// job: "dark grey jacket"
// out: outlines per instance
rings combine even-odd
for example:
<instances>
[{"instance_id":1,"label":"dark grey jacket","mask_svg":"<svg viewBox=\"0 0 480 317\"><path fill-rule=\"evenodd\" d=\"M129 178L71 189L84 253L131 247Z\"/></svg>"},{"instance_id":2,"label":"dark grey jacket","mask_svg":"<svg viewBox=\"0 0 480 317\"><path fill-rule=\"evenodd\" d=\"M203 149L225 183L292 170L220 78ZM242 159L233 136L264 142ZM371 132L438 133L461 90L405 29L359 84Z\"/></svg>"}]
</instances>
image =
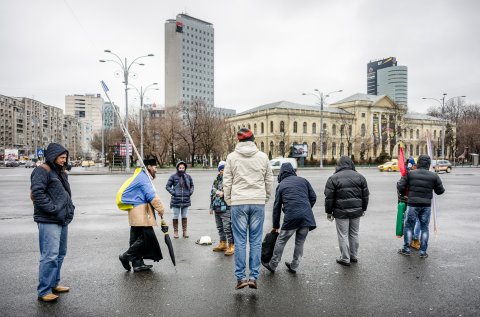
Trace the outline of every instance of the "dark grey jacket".
<instances>
[{"instance_id":1,"label":"dark grey jacket","mask_svg":"<svg viewBox=\"0 0 480 317\"><path fill-rule=\"evenodd\" d=\"M311 185L306 179L297 176L291 164L289 163L283 163L278 178L279 184L276 190L275 200L273 208L273 228L280 228L280 215L283 208L284 216L282 230L292 230L308 226L310 231L316 228L316 224L312 210L317 198L315 193Z\"/></svg>"},{"instance_id":2,"label":"dark grey jacket","mask_svg":"<svg viewBox=\"0 0 480 317\"><path fill-rule=\"evenodd\" d=\"M177 173L171 175L167 182L166 186L166 190L171 194L171 198L170 207L186 207L191 206L191 201L190 197L194 191L194 186L193 181L190 175L186 174L186 168L184 173L178 172L178 166L183 163L187 167L187 163L181 161L176 164Z\"/></svg>"},{"instance_id":3,"label":"dark grey jacket","mask_svg":"<svg viewBox=\"0 0 480 317\"><path fill-rule=\"evenodd\" d=\"M68 162L68 152L61 144L50 143L46 151L45 158L50 170L48 170L40 166L35 168L31 175L31 191L34 208L34 221L42 223L57 223L63 225L69 224L72 220L74 216L74 211L75 207L72 201L70 186L68 182L68 177L65 171L54 163L55 159L62 154L66 152Z\"/></svg>"},{"instance_id":4,"label":"dark grey jacket","mask_svg":"<svg viewBox=\"0 0 480 317\"><path fill-rule=\"evenodd\" d=\"M407 205L414 207L430 207L433 196L432 190L438 195L442 195L445 191L440 177L435 173L428 170L431 162L429 155L421 155L418 160L417 165L417 169L409 171L406 175L399 180L397 184L397 190L402 195L408 195Z\"/></svg>"},{"instance_id":5,"label":"dark grey jacket","mask_svg":"<svg viewBox=\"0 0 480 317\"><path fill-rule=\"evenodd\" d=\"M332 214L336 218L344 219L361 217L367 209L369 198L369 191L365 177L356 171L352 160L346 156L342 156L337 165L335 173L327 181L324 192L325 196L325 213Z\"/></svg>"}]
</instances>

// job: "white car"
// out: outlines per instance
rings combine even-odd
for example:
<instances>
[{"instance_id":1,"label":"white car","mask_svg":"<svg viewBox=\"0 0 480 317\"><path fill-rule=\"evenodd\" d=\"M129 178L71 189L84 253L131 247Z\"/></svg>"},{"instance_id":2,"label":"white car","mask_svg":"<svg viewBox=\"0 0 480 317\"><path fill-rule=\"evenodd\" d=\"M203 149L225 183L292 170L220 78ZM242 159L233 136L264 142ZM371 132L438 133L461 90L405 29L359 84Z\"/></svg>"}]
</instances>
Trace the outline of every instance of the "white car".
<instances>
[{"instance_id":1,"label":"white car","mask_svg":"<svg viewBox=\"0 0 480 317\"><path fill-rule=\"evenodd\" d=\"M278 157L280 158L275 158L270 161L273 173L276 175L279 173L281 166L284 163L290 163L294 169L295 173L297 170L297 166L298 168L297 161L295 158L288 158Z\"/></svg>"}]
</instances>

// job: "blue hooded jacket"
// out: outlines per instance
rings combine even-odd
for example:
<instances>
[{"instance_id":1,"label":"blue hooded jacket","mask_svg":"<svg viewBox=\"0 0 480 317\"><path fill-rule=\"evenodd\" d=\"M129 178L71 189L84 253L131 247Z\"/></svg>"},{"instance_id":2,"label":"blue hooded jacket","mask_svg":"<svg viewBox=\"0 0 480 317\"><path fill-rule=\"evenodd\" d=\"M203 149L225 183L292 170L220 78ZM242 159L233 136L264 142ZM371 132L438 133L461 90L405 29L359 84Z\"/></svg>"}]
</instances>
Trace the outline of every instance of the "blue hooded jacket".
<instances>
[{"instance_id":1,"label":"blue hooded jacket","mask_svg":"<svg viewBox=\"0 0 480 317\"><path fill-rule=\"evenodd\" d=\"M194 193L194 185L191 176L186 173L187 165L184 161L181 161L176 164L177 173L171 175L167 182L166 186L166 190L171 194L171 198L170 207L174 207L178 208L191 206L191 200L190 196ZM178 168L182 163L185 167L185 172L179 172Z\"/></svg>"},{"instance_id":2,"label":"blue hooded jacket","mask_svg":"<svg viewBox=\"0 0 480 317\"><path fill-rule=\"evenodd\" d=\"M283 208L284 216L283 224L281 230L291 230L298 229L302 227L309 227L309 231L316 228L316 224L312 210L317 198L315 193L311 185L306 179L297 176L291 164L289 163L282 163L278 178L279 184L276 190L275 200L273 208L273 228L280 228L280 215Z\"/></svg>"},{"instance_id":3,"label":"blue hooded jacket","mask_svg":"<svg viewBox=\"0 0 480 317\"><path fill-rule=\"evenodd\" d=\"M71 222L74 216L74 211L75 207L71 198L71 192L68 177L63 167L59 166L54 163L57 157L65 153L67 154L67 162L68 160L68 151L61 145L56 143L52 143L48 145L45 155L46 160L49 170L41 166L36 167L31 174L31 191L34 208L34 221L41 223L57 223L61 225L66 225Z\"/></svg>"}]
</instances>

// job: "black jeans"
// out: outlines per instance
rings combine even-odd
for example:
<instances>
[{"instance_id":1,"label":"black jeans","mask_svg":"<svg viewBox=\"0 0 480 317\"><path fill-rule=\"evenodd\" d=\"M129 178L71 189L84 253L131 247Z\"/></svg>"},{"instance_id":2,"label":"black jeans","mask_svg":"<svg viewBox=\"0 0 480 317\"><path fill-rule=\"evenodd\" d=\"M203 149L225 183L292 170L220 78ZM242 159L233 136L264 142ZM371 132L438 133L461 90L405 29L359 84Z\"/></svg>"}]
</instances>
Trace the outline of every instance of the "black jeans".
<instances>
[{"instance_id":1,"label":"black jeans","mask_svg":"<svg viewBox=\"0 0 480 317\"><path fill-rule=\"evenodd\" d=\"M154 231L152 227L133 227L132 225L130 232L130 245L129 249L125 252L125 256L132 262L133 267L137 267L143 265L143 259L151 259L157 262L162 259L162 255L159 244Z\"/></svg>"}]
</instances>

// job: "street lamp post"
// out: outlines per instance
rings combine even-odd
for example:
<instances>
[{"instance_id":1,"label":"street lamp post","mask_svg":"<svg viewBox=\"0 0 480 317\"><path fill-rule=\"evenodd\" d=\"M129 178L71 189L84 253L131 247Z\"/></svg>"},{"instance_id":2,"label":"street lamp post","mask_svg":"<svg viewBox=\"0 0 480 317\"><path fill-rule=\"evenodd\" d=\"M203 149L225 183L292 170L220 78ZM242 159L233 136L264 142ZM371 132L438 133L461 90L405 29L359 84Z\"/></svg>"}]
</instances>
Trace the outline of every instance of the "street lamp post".
<instances>
[{"instance_id":1,"label":"street lamp post","mask_svg":"<svg viewBox=\"0 0 480 317\"><path fill-rule=\"evenodd\" d=\"M150 54L137 57L132 62L128 63L126 56L123 61L118 55L114 53L110 50L104 50L104 52L114 55L116 58L116 60L113 59L109 60L98 60L101 62L113 62L120 66L123 72L124 81L125 87L125 106L126 110L125 121L125 127L128 132L128 91L130 68L135 64L142 66L145 64L141 63L136 62L142 58L147 57L151 57L155 54ZM128 174L130 171L130 160L129 156L130 152L129 138L125 136L126 152L126 168L125 170Z\"/></svg>"},{"instance_id":2,"label":"street lamp post","mask_svg":"<svg viewBox=\"0 0 480 317\"><path fill-rule=\"evenodd\" d=\"M143 88L143 86L140 87L140 91L138 88L131 84L129 85L131 86L136 90L139 95L140 99L140 153L142 161L144 157L144 150L143 152L144 144L143 121L143 115L144 97L146 93L150 90L160 90L157 88L152 88L152 86L155 86L159 84L157 83L153 83Z\"/></svg>"},{"instance_id":3,"label":"street lamp post","mask_svg":"<svg viewBox=\"0 0 480 317\"><path fill-rule=\"evenodd\" d=\"M317 93L302 93L302 95L312 95L316 97L320 102L320 168L323 169L323 159L324 155L323 150L323 133L324 135L323 126L323 111L324 103L325 99L331 95L332 94L337 92L341 92L344 90L341 90L333 91L325 95L317 89L313 90Z\"/></svg>"},{"instance_id":4,"label":"street lamp post","mask_svg":"<svg viewBox=\"0 0 480 317\"><path fill-rule=\"evenodd\" d=\"M445 99L447 95L447 93L443 93L443 97L440 99L423 97L422 99L427 100L434 100L438 102L440 104L441 108L441 113L443 117L445 110L445 104L446 104L451 100L457 98L464 98L467 96L458 96L452 97L445 101ZM444 144L445 140L445 125L443 125L442 128L441 148L441 155L442 159L445 159L445 152L444 148L445 148ZM442 119L446 119L444 118L442 117Z\"/></svg>"}]
</instances>

